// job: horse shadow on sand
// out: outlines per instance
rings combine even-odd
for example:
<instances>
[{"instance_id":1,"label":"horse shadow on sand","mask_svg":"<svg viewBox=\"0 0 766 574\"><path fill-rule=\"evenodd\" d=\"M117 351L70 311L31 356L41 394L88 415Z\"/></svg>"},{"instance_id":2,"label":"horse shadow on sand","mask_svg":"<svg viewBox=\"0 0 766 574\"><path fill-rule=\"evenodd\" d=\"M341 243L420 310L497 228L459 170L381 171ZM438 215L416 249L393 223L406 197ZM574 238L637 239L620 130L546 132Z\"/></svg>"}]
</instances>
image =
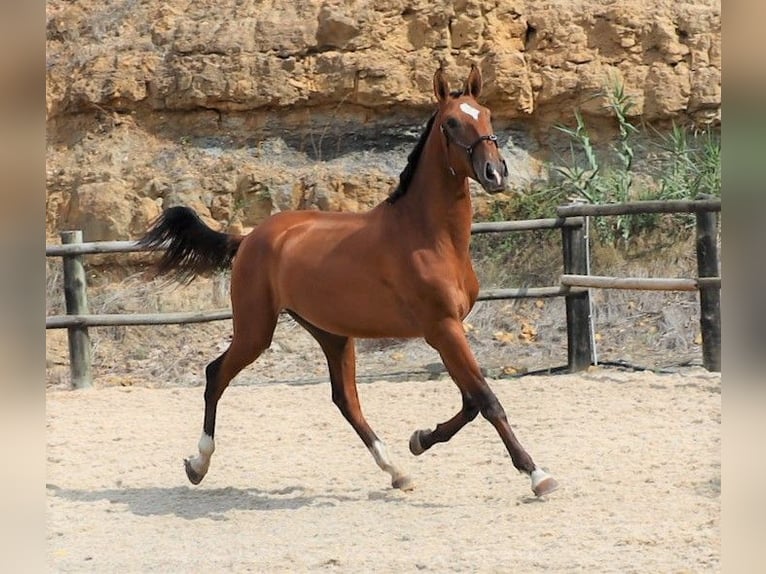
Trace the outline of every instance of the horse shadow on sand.
<instances>
[{"instance_id":1,"label":"horse shadow on sand","mask_svg":"<svg viewBox=\"0 0 766 574\"><path fill-rule=\"evenodd\" d=\"M396 490L365 493L358 491L349 494L327 493L316 493L299 486L290 486L273 490L229 487L204 489L185 486L165 487L129 487L95 490L61 488L49 483L46 488L49 496L59 497L74 502L96 503L106 501L112 504L127 507L128 511L140 516L174 515L189 520L203 518L227 520L226 514L231 511L273 511L309 508L333 507L343 504L368 502L372 504L387 503L429 508L435 508L441 505L413 501Z\"/></svg>"}]
</instances>

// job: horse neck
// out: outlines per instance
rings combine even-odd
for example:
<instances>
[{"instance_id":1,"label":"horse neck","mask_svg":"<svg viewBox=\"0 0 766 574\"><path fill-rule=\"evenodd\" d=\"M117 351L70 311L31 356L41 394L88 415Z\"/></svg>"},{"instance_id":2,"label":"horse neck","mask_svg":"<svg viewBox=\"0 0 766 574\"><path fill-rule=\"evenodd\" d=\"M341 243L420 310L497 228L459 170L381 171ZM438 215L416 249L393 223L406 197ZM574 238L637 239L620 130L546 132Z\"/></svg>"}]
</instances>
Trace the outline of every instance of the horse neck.
<instances>
[{"instance_id":1,"label":"horse neck","mask_svg":"<svg viewBox=\"0 0 766 574\"><path fill-rule=\"evenodd\" d=\"M405 217L413 228L437 242L450 242L458 253L468 254L472 216L472 211L468 181L465 177L456 176L451 173L435 129L425 147L407 193L400 201L402 210L400 216Z\"/></svg>"}]
</instances>

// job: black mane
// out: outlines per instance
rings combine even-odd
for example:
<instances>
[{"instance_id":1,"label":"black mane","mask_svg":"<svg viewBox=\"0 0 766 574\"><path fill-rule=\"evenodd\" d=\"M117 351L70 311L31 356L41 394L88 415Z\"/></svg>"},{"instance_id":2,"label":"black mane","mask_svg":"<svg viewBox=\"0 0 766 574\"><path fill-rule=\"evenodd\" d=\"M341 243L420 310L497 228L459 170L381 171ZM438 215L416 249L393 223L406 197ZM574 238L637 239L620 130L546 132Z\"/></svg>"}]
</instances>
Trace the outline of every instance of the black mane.
<instances>
[{"instance_id":1,"label":"black mane","mask_svg":"<svg viewBox=\"0 0 766 574\"><path fill-rule=\"evenodd\" d=\"M404 195L407 191L414 175L421 154L431 130L436 116L436 112L434 112L427 123L424 131L421 135L415 147L409 155L407 164L399 176L399 183L395 190L390 194L386 200L391 205Z\"/></svg>"}]
</instances>

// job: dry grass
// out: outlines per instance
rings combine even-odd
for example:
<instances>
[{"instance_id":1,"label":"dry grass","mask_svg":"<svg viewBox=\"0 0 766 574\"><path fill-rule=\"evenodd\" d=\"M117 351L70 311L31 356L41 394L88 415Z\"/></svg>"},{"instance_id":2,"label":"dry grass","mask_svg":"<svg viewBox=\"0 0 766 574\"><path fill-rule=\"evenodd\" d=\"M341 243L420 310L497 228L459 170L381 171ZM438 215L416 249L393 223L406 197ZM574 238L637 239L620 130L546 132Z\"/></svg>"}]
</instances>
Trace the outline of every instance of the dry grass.
<instances>
[{"instance_id":1,"label":"dry grass","mask_svg":"<svg viewBox=\"0 0 766 574\"><path fill-rule=\"evenodd\" d=\"M592 290L593 316L599 361L626 363L648 368L665 368L689 363L701 364L697 293ZM225 349L231 336L231 321L213 323L143 327L99 327L90 329L94 374L99 385L202 385L205 365ZM465 322L469 340L481 364L490 376L504 376L566 365L565 307L563 298L552 299L479 302ZM89 304L91 313L151 313L228 308L228 275L197 279L188 286L148 279L142 267L123 268L89 266L87 270L89 281ZM324 358L314 340L286 315L280 321L271 349L237 379L243 381L326 379ZM673 245L643 246L628 254L610 248L593 248L592 273L621 276L695 276L696 266L691 239ZM485 287L555 284L561 271L560 247L554 242L540 243L536 253L530 250L512 257L497 250L492 258L478 258L477 270ZM358 372L361 377L413 371L431 373L439 370L439 355L422 341L381 340L357 342ZM47 331L47 384L61 388L69 386L68 355L65 330ZM47 261L47 314L64 314L61 261L52 258Z\"/></svg>"}]
</instances>

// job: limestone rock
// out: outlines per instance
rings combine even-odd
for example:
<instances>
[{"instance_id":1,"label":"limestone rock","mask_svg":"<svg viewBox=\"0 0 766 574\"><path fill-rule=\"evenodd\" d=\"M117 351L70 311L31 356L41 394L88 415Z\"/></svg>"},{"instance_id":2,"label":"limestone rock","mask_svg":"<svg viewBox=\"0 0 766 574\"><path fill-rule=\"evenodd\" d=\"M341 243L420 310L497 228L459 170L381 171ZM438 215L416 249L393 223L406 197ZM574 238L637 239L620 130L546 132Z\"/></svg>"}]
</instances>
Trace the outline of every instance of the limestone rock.
<instances>
[{"instance_id":1,"label":"limestone rock","mask_svg":"<svg viewBox=\"0 0 766 574\"><path fill-rule=\"evenodd\" d=\"M485 81L482 100L493 110L494 122L526 133L522 148L508 149L520 185L536 178L555 124L570 122L576 109L604 123L610 117L602 91L619 81L635 103L631 113L638 122L718 123L721 116L721 0L570 0L552 3L546 0L380 0L290 0L189 1L104 3L93 0L49 0L46 4L46 99L48 150L46 231L51 238L64 226L81 226L90 240L134 237L156 209L178 204L193 205L210 224L252 226L271 212L299 208L356 210L371 207L393 188L413 140L433 105L431 81L435 66L444 63L456 89L472 61L481 67Z\"/></svg>"},{"instance_id":2,"label":"limestone rock","mask_svg":"<svg viewBox=\"0 0 766 574\"><path fill-rule=\"evenodd\" d=\"M97 241L129 239L134 235L143 231L160 213L160 206L150 198L131 197L123 182L109 181L83 184L76 188L69 201L63 208L62 228L83 230L83 241Z\"/></svg>"},{"instance_id":3,"label":"limestone rock","mask_svg":"<svg viewBox=\"0 0 766 574\"><path fill-rule=\"evenodd\" d=\"M581 104L609 74L623 77L628 91L654 93L648 110L636 110L649 121L666 117L668 113L710 116L721 104L715 88L720 88L720 0L629 0L618 3L595 0L551 3L540 0L506 3L487 0L350 2L313 0L220 3L204 0L187 6L187 2L147 3L113 6L86 0L74 4L60 0L48 2L48 45L47 104L49 117L64 113L83 113L96 106L126 108L148 105L156 110L206 107L221 110L254 110L342 103L354 99L378 109L400 104L420 106L430 101L426 79L439 60L456 67L477 60L487 71L496 66L499 83L489 93L489 103L511 117L535 115L540 108L566 103ZM598 70L598 78L580 79L587 70Z\"/></svg>"}]
</instances>

